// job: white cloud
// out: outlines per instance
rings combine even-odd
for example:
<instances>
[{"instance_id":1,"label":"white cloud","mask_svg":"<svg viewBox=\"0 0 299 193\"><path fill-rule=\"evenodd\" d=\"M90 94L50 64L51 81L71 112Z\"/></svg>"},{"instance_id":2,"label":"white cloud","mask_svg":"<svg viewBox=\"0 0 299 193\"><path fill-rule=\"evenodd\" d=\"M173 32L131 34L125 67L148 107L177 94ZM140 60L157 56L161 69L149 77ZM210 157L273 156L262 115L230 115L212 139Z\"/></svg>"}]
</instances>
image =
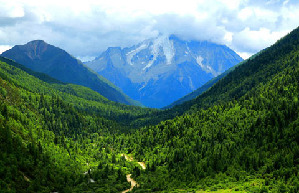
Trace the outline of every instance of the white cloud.
<instances>
[{"instance_id":1,"label":"white cloud","mask_svg":"<svg viewBox=\"0 0 299 193\"><path fill-rule=\"evenodd\" d=\"M288 4L289 2L289 0L285 0L283 3L284 6Z\"/></svg>"},{"instance_id":2,"label":"white cloud","mask_svg":"<svg viewBox=\"0 0 299 193\"><path fill-rule=\"evenodd\" d=\"M77 58L83 62L86 62L94 60L96 58L93 56L86 56L80 57L82 56L77 56Z\"/></svg>"},{"instance_id":3,"label":"white cloud","mask_svg":"<svg viewBox=\"0 0 299 193\"><path fill-rule=\"evenodd\" d=\"M226 0L219 0L220 2L224 4L227 8L231 10L235 10L238 9L241 3L242 3L246 1L238 0L228 0L230 1Z\"/></svg>"},{"instance_id":4,"label":"white cloud","mask_svg":"<svg viewBox=\"0 0 299 193\"><path fill-rule=\"evenodd\" d=\"M253 55L255 53L243 52L238 52L236 53L244 59L244 60L247 59Z\"/></svg>"},{"instance_id":5,"label":"white cloud","mask_svg":"<svg viewBox=\"0 0 299 193\"><path fill-rule=\"evenodd\" d=\"M232 42L233 37L233 33L231 32L226 32L224 36L224 41L226 41L228 43Z\"/></svg>"},{"instance_id":6,"label":"white cloud","mask_svg":"<svg viewBox=\"0 0 299 193\"><path fill-rule=\"evenodd\" d=\"M23 17L25 13L23 8L22 4L18 3L19 2L9 1L3 1L5 2L1 2L0 7L1 12L0 13L0 17L13 17L11 18L19 17Z\"/></svg>"},{"instance_id":7,"label":"white cloud","mask_svg":"<svg viewBox=\"0 0 299 193\"><path fill-rule=\"evenodd\" d=\"M7 50L11 49L13 47L9 45L0 45L0 54Z\"/></svg>"},{"instance_id":8,"label":"white cloud","mask_svg":"<svg viewBox=\"0 0 299 193\"><path fill-rule=\"evenodd\" d=\"M257 30L252 30L248 27L242 31L234 34L232 45L240 52L249 52L253 53L257 51L257 50L261 50L273 44L279 39L288 33L288 31L273 32L266 28L261 28ZM247 41L242 41L242 40L246 40Z\"/></svg>"},{"instance_id":9,"label":"white cloud","mask_svg":"<svg viewBox=\"0 0 299 193\"><path fill-rule=\"evenodd\" d=\"M246 8L241 9L238 14L238 16L237 14L238 18L242 21L245 21L253 15L253 11L250 7L246 7Z\"/></svg>"},{"instance_id":10,"label":"white cloud","mask_svg":"<svg viewBox=\"0 0 299 193\"><path fill-rule=\"evenodd\" d=\"M182 1L164 0L108 0L87 0L83 1L55 0L9 0L0 0L0 45L8 45L23 44L34 39L43 39L47 42L65 49L73 55L81 58L97 56L109 46L129 46L162 33L167 34L175 34L185 39L206 40L227 45L246 57L270 45L288 32L297 27L299 15L299 4L290 0L263 0L259 1L249 0L186 0Z\"/></svg>"}]
</instances>

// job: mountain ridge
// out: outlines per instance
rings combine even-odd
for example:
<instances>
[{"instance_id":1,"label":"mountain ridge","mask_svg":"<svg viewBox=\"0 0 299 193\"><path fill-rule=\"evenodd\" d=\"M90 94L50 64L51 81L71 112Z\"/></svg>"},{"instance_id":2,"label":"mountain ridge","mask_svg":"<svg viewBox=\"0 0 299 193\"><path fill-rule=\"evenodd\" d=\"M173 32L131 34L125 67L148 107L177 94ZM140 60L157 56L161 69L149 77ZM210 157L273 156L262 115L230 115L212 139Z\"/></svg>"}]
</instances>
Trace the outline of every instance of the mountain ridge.
<instances>
[{"instance_id":1,"label":"mountain ridge","mask_svg":"<svg viewBox=\"0 0 299 193\"><path fill-rule=\"evenodd\" d=\"M184 41L173 35L169 36L165 36L161 35L153 39L146 40L131 47L122 48L118 47L110 47L92 61L84 63L89 67L112 82L119 87L128 95L135 100L137 100L149 107L161 108L195 90L209 80L223 72L243 60L240 56L226 46L213 43L206 41Z\"/></svg>"},{"instance_id":2,"label":"mountain ridge","mask_svg":"<svg viewBox=\"0 0 299 193\"><path fill-rule=\"evenodd\" d=\"M2 53L1 56L11 59L17 62L26 66L34 71L45 73L54 78L59 80L63 82L77 84L81 85L86 86L98 92L105 97L113 101L134 105L138 104L123 93L120 89L115 86L108 80L87 68L81 61L72 56L62 49L49 44L42 40L35 40L23 45L17 45L10 49Z\"/></svg>"},{"instance_id":3,"label":"mountain ridge","mask_svg":"<svg viewBox=\"0 0 299 193\"><path fill-rule=\"evenodd\" d=\"M299 189L299 36L299 27L279 41L239 65L197 98L164 111L124 105L110 101L91 89L77 85L54 83L46 77L24 68L10 60L8 65L0 56L0 189L4 192L104 192L120 192L130 188L125 175L130 175L139 185L134 188L134 192L284 192L297 193ZM134 158L135 162L128 162L125 155ZM136 130L125 131L133 123ZM143 162L146 166L144 171L137 162ZM160 123L153 125L154 119L161 119ZM172 113L170 118L166 113Z\"/></svg>"},{"instance_id":4,"label":"mountain ridge","mask_svg":"<svg viewBox=\"0 0 299 193\"><path fill-rule=\"evenodd\" d=\"M138 159L146 160L150 168L149 172L139 175L136 171L137 181L145 185L138 191L153 190L163 190L171 192L185 190L205 192L216 191L273 192L298 192L299 188L298 163L299 147L298 141L299 137L299 105L298 101L299 85L299 28L297 28L271 46L263 50L238 66L215 84L211 88L194 99L176 106L168 111L176 112L179 116L163 121L157 125L140 129L135 133L134 140L123 146L125 147L130 143L134 144L135 149L129 151Z\"/></svg>"}]
</instances>

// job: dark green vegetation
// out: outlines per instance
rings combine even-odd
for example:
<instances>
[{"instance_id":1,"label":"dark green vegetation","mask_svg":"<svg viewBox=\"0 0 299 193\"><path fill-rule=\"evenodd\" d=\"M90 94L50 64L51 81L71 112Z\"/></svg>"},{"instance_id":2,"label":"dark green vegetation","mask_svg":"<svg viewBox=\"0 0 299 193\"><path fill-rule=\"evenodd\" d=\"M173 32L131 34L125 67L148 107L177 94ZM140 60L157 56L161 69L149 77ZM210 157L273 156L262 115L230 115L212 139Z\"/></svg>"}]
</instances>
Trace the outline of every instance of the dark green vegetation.
<instances>
[{"instance_id":1,"label":"dark green vegetation","mask_svg":"<svg viewBox=\"0 0 299 193\"><path fill-rule=\"evenodd\" d=\"M127 168L133 168L132 164L127 163L116 154L111 147L113 140L113 134L122 131L129 131L134 126L147 124L147 118L156 113L156 110L145 109L138 107L124 105L110 101L88 88L69 84L62 84L44 74L35 73L12 61L0 57L0 141L0 180L0 188L2 192L48 192L52 191L71 192L95 191L100 192L116 192L125 189L130 186L126 181ZM84 175L84 173L90 169L91 171ZM89 180L94 179L94 184Z\"/></svg>"},{"instance_id":2,"label":"dark green vegetation","mask_svg":"<svg viewBox=\"0 0 299 193\"><path fill-rule=\"evenodd\" d=\"M202 192L211 191L280 192L299 192L299 186L299 36L299 28L278 42L240 65L195 99L164 111L160 111L122 105L109 101L91 90L81 86L63 84L51 81L45 76L39 77L29 72L25 72L13 64L0 63L0 68L0 130L1 149L0 160L0 189L6 192L119 192L131 186L126 182L125 174L131 173L133 177L141 186L132 190L136 192L180 192L195 191ZM121 153L131 154L138 161L145 161L147 169L143 170L134 163L125 161ZM159 120L163 121L156 125Z\"/></svg>"},{"instance_id":3,"label":"dark green vegetation","mask_svg":"<svg viewBox=\"0 0 299 193\"><path fill-rule=\"evenodd\" d=\"M299 114L299 28L290 34L259 54L255 57L245 62L218 82L210 89L194 100L179 106L185 109L185 114L172 120L162 122L158 125L144 128L127 137L130 142L127 146L129 152L134 152L136 158L145 160L148 164L150 169L137 178L145 189L157 190L172 189L176 188L181 189L188 187L196 189L221 189L231 187L233 183L245 183L250 181L257 186L245 186L237 188L252 192L264 191L283 192L299 192Z\"/></svg>"},{"instance_id":4,"label":"dark green vegetation","mask_svg":"<svg viewBox=\"0 0 299 193\"><path fill-rule=\"evenodd\" d=\"M63 82L76 84L85 86L90 88L99 93L110 100L126 104L135 105L140 104L131 99L127 96L119 89L110 82L103 77L98 75L90 70L82 64L82 62L76 59L63 50L54 46L48 44L41 40L36 40L28 43L24 45L17 45L1 54L1 56L11 59L35 71L44 73L59 80Z\"/></svg>"}]
</instances>

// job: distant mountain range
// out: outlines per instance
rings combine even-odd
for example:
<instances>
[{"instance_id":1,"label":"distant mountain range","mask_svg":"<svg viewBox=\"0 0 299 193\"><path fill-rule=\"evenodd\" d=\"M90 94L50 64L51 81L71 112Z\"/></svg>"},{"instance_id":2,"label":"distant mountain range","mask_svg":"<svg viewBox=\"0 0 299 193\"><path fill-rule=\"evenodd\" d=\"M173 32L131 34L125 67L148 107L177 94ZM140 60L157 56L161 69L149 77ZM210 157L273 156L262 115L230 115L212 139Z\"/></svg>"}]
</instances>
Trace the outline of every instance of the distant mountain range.
<instances>
[{"instance_id":1,"label":"distant mountain range","mask_svg":"<svg viewBox=\"0 0 299 193\"><path fill-rule=\"evenodd\" d=\"M44 73L63 82L67 83L71 83L81 85L88 87L99 93L108 99L114 101L126 104L133 105L139 104L135 101L134 101L124 94L120 89L115 86L110 82L101 76L94 72L93 72L83 65L83 63L72 56L65 51L57 47L51 45L41 40L36 40L28 43L24 45L17 45L1 54L1 56L11 59L35 71Z\"/></svg>"},{"instance_id":2,"label":"distant mountain range","mask_svg":"<svg viewBox=\"0 0 299 193\"><path fill-rule=\"evenodd\" d=\"M154 39L150 39L128 48L112 47L109 48L93 61L84 63L89 67L119 87L129 96L133 99L139 101L144 105L148 107L160 108L170 104L203 85L207 82L243 60L238 54L226 46L204 41L185 41L173 35L169 36L159 36Z\"/></svg>"}]
</instances>

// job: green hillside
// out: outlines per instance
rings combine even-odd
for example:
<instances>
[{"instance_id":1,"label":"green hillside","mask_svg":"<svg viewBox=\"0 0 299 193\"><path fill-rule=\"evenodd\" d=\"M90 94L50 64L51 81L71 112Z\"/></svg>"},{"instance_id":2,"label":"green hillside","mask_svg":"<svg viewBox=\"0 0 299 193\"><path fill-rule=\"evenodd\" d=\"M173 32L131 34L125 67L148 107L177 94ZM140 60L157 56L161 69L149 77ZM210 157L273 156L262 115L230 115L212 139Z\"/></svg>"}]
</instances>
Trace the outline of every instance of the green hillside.
<instances>
[{"instance_id":1,"label":"green hillside","mask_svg":"<svg viewBox=\"0 0 299 193\"><path fill-rule=\"evenodd\" d=\"M288 64L284 63L277 64L277 61L284 57L288 57L287 54L292 54L291 51L296 50L296 47L299 43L298 33L299 29L296 29L288 35L280 40L275 44L253 56L247 60L237 65L235 69L222 78L208 90L195 98L196 99L191 100L167 110L163 113L168 115L168 118L172 118L177 115L181 115L187 112L192 112L202 108L207 108L217 104L225 103L232 100L236 100L245 95L249 91L256 86L261 83L265 83L271 79L278 72L285 68Z\"/></svg>"},{"instance_id":2,"label":"green hillside","mask_svg":"<svg viewBox=\"0 0 299 193\"><path fill-rule=\"evenodd\" d=\"M83 65L83 63L72 56L65 51L57 47L51 45L41 40L35 40L23 45L17 45L10 49L2 53L1 56L11 59L21 64L34 71L44 73L56 79L66 83L71 83L86 86L99 93L110 100L118 102L125 104L134 105L140 105L139 103L131 99L126 95L118 88L109 81L103 77L92 71Z\"/></svg>"},{"instance_id":3,"label":"green hillside","mask_svg":"<svg viewBox=\"0 0 299 193\"><path fill-rule=\"evenodd\" d=\"M126 171L133 167L130 163L125 162L120 156L115 154L111 146L114 136L121 131L128 132L138 124L144 125L149 124L146 118L158 111L139 107L122 105L122 104L110 101L88 88L76 85L62 83L44 74L34 72L10 60L0 57L0 142L0 188L1 192L81 192L85 191L116 192L130 187L126 180ZM83 174L91 168L93 173ZM91 179L96 182L90 184Z\"/></svg>"},{"instance_id":4,"label":"green hillside","mask_svg":"<svg viewBox=\"0 0 299 193\"><path fill-rule=\"evenodd\" d=\"M129 174L139 184L131 192L285 192L299 192L299 186L299 60L299 29L296 29L276 43L240 65L195 99L164 111L123 105L110 101L88 88L76 85L61 83L45 75L33 72L12 61L2 58L0 64L0 191L5 192L118 192L131 188L125 176ZM140 167L145 161L146 169Z\"/></svg>"},{"instance_id":5,"label":"green hillside","mask_svg":"<svg viewBox=\"0 0 299 193\"><path fill-rule=\"evenodd\" d=\"M159 110L138 107L136 106L130 106L111 101L102 96L98 93L88 88L82 86L70 84L63 83L44 74L35 72L25 67L24 66L6 58L0 57L0 63L2 60L2 64L0 67L0 72L3 78L10 82L31 92L40 94L49 95L56 95L60 97L67 102L73 105L78 111L83 112L88 111L89 114L93 114L98 116L105 117L111 120L116 120L126 126L135 125L134 121L141 125L145 125L148 123L145 123L151 113L155 114Z\"/></svg>"},{"instance_id":6,"label":"green hillside","mask_svg":"<svg viewBox=\"0 0 299 193\"><path fill-rule=\"evenodd\" d=\"M134 154L137 159L143 160L147 163L149 169L135 178L142 184L141 189L151 191L172 191L182 189L186 191L203 190L202 191L227 189L240 190L248 192L298 192L299 188L298 170L299 158L299 105L298 101L299 93L299 28L287 36L249 60L245 62L218 82L209 90L192 101L176 107L170 111L185 109L184 115L162 122L156 126L146 127L127 137L128 144L124 145L130 153Z\"/></svg>"}]
</instances>

